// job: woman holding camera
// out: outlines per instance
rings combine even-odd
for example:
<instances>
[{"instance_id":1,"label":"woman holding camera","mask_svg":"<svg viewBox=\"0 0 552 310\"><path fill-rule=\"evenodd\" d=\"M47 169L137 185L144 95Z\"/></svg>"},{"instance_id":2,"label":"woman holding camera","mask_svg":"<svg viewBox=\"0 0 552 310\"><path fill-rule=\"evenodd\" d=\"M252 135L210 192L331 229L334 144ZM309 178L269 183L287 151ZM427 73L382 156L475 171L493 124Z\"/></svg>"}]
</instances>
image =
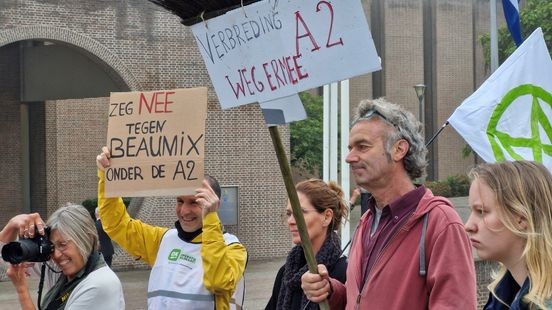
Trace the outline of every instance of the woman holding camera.
<instances>
[{"instance_id":1,"label":"woman holding camera","mask_svg":"<svg viewBox=\"0 0 552 310\"><path fill-rule=\"evenodd\" d=\"M122 288L120 281L113 271L108 267L98 250L98 236L94 222L88 211L82 206L69 204L55 211L50 217L45 225L38 214L23 214L13 217L0 233L0 241L4 243L15 240L18 234L21 238L35 238L37 233L48 238L51 243L51 253L49 258L55 263L61 273L53 285L46 293L41 302L42 309L121 309L125 307ZM35 309L28 287L27 278L29 274L27 271L28 263L23 263L10 266L6 272L16 289L22 309ZM45 228L49 226L49 236ZM25 258L32 261L35 257Z\"/></svg>"}]
</instances>

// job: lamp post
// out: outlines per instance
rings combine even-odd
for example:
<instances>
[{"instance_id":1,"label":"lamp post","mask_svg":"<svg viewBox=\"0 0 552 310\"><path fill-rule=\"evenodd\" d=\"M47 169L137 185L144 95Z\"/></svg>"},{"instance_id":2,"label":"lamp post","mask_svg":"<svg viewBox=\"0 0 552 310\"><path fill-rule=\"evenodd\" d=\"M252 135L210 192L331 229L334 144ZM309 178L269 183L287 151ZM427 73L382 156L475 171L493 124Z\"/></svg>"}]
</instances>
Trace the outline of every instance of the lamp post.
<instances>
[{"instance_id":1,"label":"lamp post","mask_svg":"<svg viewBox=\"0 0 552 310\"><path fill-rule=\"evenodd\" d=\"M419 115L418 113L419 120L423 125L425 130L425 116L424 97L425 93L426 85L422 84L418 84L414 86L413 86L419 101Z\"/></svg>"}]
</instances>

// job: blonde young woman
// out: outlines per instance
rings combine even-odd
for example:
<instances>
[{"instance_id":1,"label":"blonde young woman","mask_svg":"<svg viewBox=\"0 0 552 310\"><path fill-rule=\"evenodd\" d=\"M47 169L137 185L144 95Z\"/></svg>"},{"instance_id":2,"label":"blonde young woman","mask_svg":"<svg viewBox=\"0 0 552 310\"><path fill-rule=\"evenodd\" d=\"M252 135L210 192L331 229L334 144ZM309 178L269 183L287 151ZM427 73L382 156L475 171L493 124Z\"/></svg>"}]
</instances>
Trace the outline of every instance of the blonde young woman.
<instances>
[{"instance_id":1,"label":"blonde young woman","mask_svg":"<svg viewBox=\"0 0 552 310\"><path fill-rule=\"evenodd\" d=\"M465 226L473 246L482 259L500 262L500 270L494 281L489 285L490 295L484 309L552 309L552 175L543 165L529 161L517 161L491 164L481 164L471 171L472 182L469 195L471 214Z\"/></svg>"}]
</instances>

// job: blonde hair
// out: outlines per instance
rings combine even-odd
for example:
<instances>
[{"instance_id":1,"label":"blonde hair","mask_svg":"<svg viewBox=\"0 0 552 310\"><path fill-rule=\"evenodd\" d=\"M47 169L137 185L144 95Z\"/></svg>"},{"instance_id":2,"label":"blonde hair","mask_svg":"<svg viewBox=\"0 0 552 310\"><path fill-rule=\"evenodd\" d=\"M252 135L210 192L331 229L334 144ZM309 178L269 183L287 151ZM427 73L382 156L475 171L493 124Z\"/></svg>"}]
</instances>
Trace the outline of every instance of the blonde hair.
<instances>
[{"instance_id":1,"label":"blonde hair","mask_svg":"<svg viewBox=\"0 0 552 310\"><path fill-rule=\"evenodd\" d=\"M80 205L68 203L66 205L56 210L48 219L47 224L52 230L57 230L64 239L71 240L75 243L86 264L91 253L98 250L98 235L94 221L86 208Z\"/></svg>"},{"instance_id":2,"label":"blonde hair","mask_svg":"<svg viewBox=\"0 0 552 310\"><path fill-rule=\"evenodd\" d=\"M543 165L532 161L514 161L489 164L480 164L470 172L470 176L483 182L493 191L498 207L498 216L508 230L527 240L522 254L527 267L531 284L528 293L523 297L523 301L529 304L531 309L540 308L546 308L545 304L546 300L552 297L552 175ZM493 282L489 286L489 290L495 295L494 290L507 269L502 265ZM520 217L526 220L527 226L525 230L520 229L516 219Z\"/></svg>"},{"instance_id":3,"label":"blonde hair","mask_svg":"<svg viewBox=\"0 0 552 310\"><path fill-rule=\"evenodd\" d=\"M298 183L296 186L296 190L302 193L307 197L318 213L322 213L327 209L332 209L333 215L331 225L329 225L327 233L340 228L342 219L347 217L348 210L343 198L344 193L340 186L336 182L332 181L328 183L319 179L310 179Z\"/></svg>"}]
</instances>

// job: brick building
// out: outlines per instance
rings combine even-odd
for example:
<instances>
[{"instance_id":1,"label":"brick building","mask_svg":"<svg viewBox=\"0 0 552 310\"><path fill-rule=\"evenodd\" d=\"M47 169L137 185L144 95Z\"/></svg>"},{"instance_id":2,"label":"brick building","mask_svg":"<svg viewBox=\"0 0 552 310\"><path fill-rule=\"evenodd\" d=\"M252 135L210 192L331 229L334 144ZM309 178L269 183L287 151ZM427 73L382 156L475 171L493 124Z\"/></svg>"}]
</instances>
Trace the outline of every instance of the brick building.
<instances>
[{"instance_id":1,"label":"brick building","mask_svg":"<svg viewBox=\"0 0 552 310\"><path fill-rule=\"evenodd\" d=\"M149 90L211 85L190 31L180 24L178 19L146 1L80 1L78 5L70 1L37 1L3 1L0 5L0 118L1 149L11 153L11 159L3 163L0 172L2 182L0 222L3 226L12 215L29 211L40 212L45 217L67 201L78 202L95 197L97 185L95 156L106 142L109 91ZM269 134L258 106L252 105L226 111L221 110L213 90L210 86L205 151L205 170L220 180L221 185L237 186L239 193L238 224L225 227L236 234L248 248L253 259L285 255L290 246L289 233L282 228L280 215L285 205L287 197ZM132 209L135 216L149 223L172 226L175 220L175 201L170 198L142 199L142 205ZM133 258L124 259L118 258L115 266L134 266ZM283 137L288 137L287 128L282 128Z\"/></svg>"},{"instance_id":2,"label":"brick building","mask_svg":"<svg viewBox=\"0 0 552 310\"><path fill-rule=\"evenodd\" d=\"M225 111L221 110L190 30L181 25L178 18L146 1L112 0L2 0L0 4L0 147L5 157L0 166L0 226L15 214L28 211L39 212L45 217L66 201L78 202L96 196L96 179L95 156L105 142L109 91L149 90L202 86L209 86L209 103L206 136L206 171L218 178L222 185L238 186L239 192L238 224L226 226L248 247L251 259L285 256L290 247L289 234L282 224L280 215L286 202L285 190L269 135L257 105L250 105ZM385 96L417 113L419 104L412 86L421 83L428 85L426 96L426 135L431 136L446 120L459 103L481 84L486 74L478 35L488 31L489 0L362 0L384 69L380 72L351 79L351 109L363 98ZM466 173L473 164L473 158L463 159L460 152L466 142L449 126L431 147L429 178L442 179L454 174ZM169 198L134 199L130 210L133 215L148 223L171 226L174 221L174 201ZM144 266L119 251L114 260L115 267L138 268ZM284 138L288 137L287 129L282 127Z\"/></svg>"}]
</instances>

